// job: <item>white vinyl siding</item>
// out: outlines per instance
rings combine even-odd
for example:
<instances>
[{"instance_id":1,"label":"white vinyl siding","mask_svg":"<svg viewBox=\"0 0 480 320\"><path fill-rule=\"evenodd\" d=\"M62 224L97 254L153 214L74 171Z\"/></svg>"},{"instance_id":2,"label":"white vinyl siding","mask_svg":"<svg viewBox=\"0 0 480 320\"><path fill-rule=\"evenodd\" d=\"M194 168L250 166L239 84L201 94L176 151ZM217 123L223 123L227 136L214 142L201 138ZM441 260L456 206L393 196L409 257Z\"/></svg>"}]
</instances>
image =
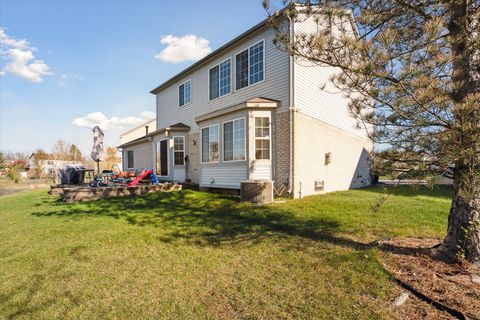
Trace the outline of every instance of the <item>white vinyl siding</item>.
<instances>
[{"instance_id":1,"label":"white vinyl siding","mask_svg":"<svg viewBox=\"0 0 480 320\"><path fill-rule=\"evenodd\" d=\"M313 63L300 59L296 59L294 68L295 72L294 79L295 100L294 105L303 113L354 135L367 138L366 131L362 128L358 128L356 119L351 116L348 105L350 100L332 84L331 79L332 75L340 72L340 69ZM295 22L295 33L297 38L307 34L311 35L320 32L317 23L313 17L306 19L302 17L299 22Z\"/></svg>"},{"instance_id":2,"label":"white vinyl siding","mask_svg":"<svg viewBox=\"0 0 480 320\"><path fill-rule=\"evenodd\" d=\"M151 142L140 143L135 145L129 146L124 148L123 153L124 157L123 162L123 167L127 170L131 171L132 170L141 170L145 168L153 168L154 164L153 151L153 147ZM131 158L130 164L129 162L129 153Z\"/></svg>"},{"instance_id":3,"label":"white vinyl siding","mask_svg":"<svg viewBox=\"0 0 480 320\"><path fill-rule=\"evenodd\" d=\"M236 119L232 121L225 122L223 125L223 148L224 152L223 161L241 161L246 159L246 134L245 119L243 118L241 119Z\"/></svg>"},{"instance_id":4,"label":"white vinyl siding","mask_svg":"<svg viewBox=\"0 0 480 320\"><path fill-rule=\"evenodd\" d=\"M201 133L202 135L201 140L202 138L202 163L215 162L219 162L219 125L217 124L202 129Z\"/></svg>"},{"instance_id":5,"label":"white vinyl siding","mask_svg":"<svg viewBox=\"0 0 480 320\"><path fill-rule=\"evenodd\" d=\"M247 170L245 164L234 163L236 164L227 167L221 166L210 166L201 168L201 173L200 186L204 187L225 188L240 189L240 182L247 180Z\"/></svg>"},{"instance_id":6,"label":"white vinyl siding","mask_svg":"<svg viewBox=\"0 0 480 320\"><path fill-rule=\"evenodd\" d=\"M236 64L236 77L235 75L236 83L236 90L238 90L253 84L260 82L264 80L264 75L265 71L264 66L264 40L262 40L257 43L249 47L245 50L239 53L235 56Z\"/></svg>"},{"instance_id":7,"label":"white vinyl siding","mask_svg":"<svg viewBox=\"0 0 480 320\"><path fill-rule=\"evenodd\" d=\"M181 122L191 127L191 133L199 132L199 127L194 118L199 116L247 101L252 98L261 97L278 100L279 104L278 112L288 111L289 103L289 57L287 53L275 47L272 41L275 31L270 28L265 28L240 41L211 61L189 73L182 79L163 89L156 96L157 104L157 128L164 128L176 123ZM245 49L257 43L264 39L264 81L235 92L231 86L231 93L214 100L209 100L209 71L211 67L217 65L230 58L231 62L232 74L231 85L235 86L235 55ZM192 98L188 108L178 108L178 85L191 78Z\"/></svg>"},{"instance_id":8,"label":"white vinyl siding","mask_svg":"<svg viewBox=\"0 0 480 320\"><path fill-rule=\"evenodd\" d=\"M187 80L187 81L179 86L179 106L183 106L189 104L191 101L191 80Z\"/></svg>"}]
</instances>

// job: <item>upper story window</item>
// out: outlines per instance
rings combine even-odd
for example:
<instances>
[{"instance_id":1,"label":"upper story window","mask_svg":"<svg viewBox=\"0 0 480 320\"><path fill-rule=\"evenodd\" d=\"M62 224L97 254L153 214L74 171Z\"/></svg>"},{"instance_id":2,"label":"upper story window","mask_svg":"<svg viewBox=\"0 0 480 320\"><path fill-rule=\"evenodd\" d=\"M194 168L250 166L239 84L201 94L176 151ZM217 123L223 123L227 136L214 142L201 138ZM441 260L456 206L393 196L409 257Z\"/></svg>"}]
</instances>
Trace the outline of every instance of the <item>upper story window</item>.
<instances>
[{"instance_id":1,"label":"upper story window","mask_svg":"<svg viewBox=\"0 0 480 320\"><path fill-rule=\"evenodd\" d=\"M243 118L230 121L223 123L223 129L224 139L223 143L224 149L224 161L236 161L245 160L245 138L246 134L245 129L245 118Z\"/></svg>"},{"instance_id":2,"label":"upper story window","mask_svg":"<svg viewBox=\"0 0 480 320\"><path fill-rule=\"evenodd\" d=\"M180 85L179 88L179 106L183 106L189 104L191 101L191 80L187 80L187 81Z\"/></svg>"},{"instance_id":3,"label":"upper story window","mask_svg":"<svg viewBox=\"0 0 480 320\"><path fill-rule=\"evenodd\" d=\"M237 90L262 81L264 80L264 40L263 40L251 46L247 49L239 53L235 57L236 61L236 65L235 80Z\"/></svg>"},{"instance_id":4,"label":"upper story window","mask_svg":"<svg viewBox=\"0 0 480 320\"><path fill-rule=\"evenodd\" d=\"M202 158L202 162L219 162L219 125L217 124L208 127L202 128Z\"/></svg>"},{"instance_id":5,"label":"upper story window","mask_svg":"<svg viewBox=\"0 0 480 320\"><path fill-rule=\"evenodd\" d=\"M227 59L218 65L213 67L209 71L209 99L212 100L227 94L231 92L231 59Z\"/></svg>"}]
</instances>

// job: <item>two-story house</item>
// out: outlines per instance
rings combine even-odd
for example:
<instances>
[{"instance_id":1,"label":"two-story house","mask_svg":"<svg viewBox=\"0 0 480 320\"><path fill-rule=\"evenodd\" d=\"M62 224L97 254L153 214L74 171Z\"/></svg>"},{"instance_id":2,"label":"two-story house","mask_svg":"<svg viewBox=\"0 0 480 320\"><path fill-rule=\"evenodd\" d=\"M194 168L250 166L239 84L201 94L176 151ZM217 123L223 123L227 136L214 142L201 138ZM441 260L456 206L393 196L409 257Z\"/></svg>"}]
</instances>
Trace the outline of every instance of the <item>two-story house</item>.
<instances>
[{"instance_id":1,"label":"two-story house","mask_svg":"<svg viewBox=\"0 0 480 320\"><path fill-rule=\"evenodd\" d=\"M156 98L156 130L131 142L121 145L125 170L141 169L146 167L155 168L162 180L197 183L202 189L217 188L239 189L242 180L272 180L276 189L282 189L293 197L366 186L370 184L369 154L373 146L366 133L349 113L348 100L343 94L320 89L323 84L329 86L329 78L337 69L298 61L286 52L277 48L273 42L275 31L266 19L152 90ZM317 32L317 24L312 17L301 22L284 20L292 37L304 33Z\"/></svg>"}]
</instances>

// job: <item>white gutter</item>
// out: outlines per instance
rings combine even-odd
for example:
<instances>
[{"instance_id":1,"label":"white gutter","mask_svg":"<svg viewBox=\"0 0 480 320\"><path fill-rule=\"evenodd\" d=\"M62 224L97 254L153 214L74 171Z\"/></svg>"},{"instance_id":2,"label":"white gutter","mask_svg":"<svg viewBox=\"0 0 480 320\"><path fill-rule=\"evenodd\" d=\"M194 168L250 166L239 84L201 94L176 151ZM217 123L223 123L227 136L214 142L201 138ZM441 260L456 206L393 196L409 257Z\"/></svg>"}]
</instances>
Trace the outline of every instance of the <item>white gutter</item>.
<instances>
[{"instance_id":1,"label":"white gutter","mask_svg":"<svg viewBox=\"0 0 480 320\"><path fill-rule=\"evenodd\" d=\"M290 113L289 118L289 134L290 138L289 145L289 180L288 193L293 196L294 180L293 182L294 176L294 146L293 148L294 140L294 116L295 112L294 101L294 87L295 89L294 83L295 79L294 74L294 58L290 53L289 60L290 67L289 78L290 91L289 94L289 109ZM290 43L292 44L294 41L294 23L291 17L289 17L290 27Z\"/></svg>"}]
</instances>

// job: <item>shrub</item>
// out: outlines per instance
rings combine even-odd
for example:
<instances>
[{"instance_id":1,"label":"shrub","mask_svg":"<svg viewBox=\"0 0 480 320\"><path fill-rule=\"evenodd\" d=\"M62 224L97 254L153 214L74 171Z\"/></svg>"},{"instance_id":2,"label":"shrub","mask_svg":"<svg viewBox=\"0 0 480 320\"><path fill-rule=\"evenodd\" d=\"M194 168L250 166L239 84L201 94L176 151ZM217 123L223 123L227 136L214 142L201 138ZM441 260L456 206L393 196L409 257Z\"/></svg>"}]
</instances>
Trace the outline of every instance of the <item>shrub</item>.
<instances>
[{"instance_id":1,"label":"shrub","mask_svg":"<svg viewBox=\"0 0 480 320\"><path fill-rule=\"evenodd\" d=\"M20 174L19 173L15 168L11 168L8 173L8 177L12 180L15 182L13 183L19 183L21 178Z\"/></svg>"}]
</instances>

